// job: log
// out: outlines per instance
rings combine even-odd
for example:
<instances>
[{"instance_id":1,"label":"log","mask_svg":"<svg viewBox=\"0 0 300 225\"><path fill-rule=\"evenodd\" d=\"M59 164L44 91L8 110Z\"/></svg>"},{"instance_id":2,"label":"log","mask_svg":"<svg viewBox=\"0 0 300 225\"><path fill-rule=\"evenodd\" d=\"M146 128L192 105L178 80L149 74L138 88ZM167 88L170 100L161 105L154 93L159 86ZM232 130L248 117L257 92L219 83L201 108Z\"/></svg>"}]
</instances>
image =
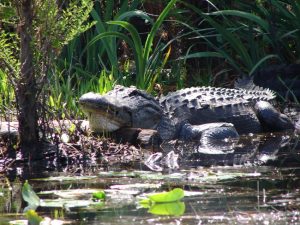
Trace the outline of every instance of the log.
<instances>
[{"instance_id":1,"label":"log","mask_svg":"<svg viewBox=\"0 0 300 225\"><path fill-rule=\"evenodd\" d=\"M151 148L158 149L161 141L157 131L156 130L148 129L141 129L141 130L138 135L137 140L139 145L144 148Z\"/></svg>"},{"instance_id":2,"label":"log","mask_svg":"<svg viewBox=\"0 0 300 225\"><path fill-rule=\"evenodd\" d=\"M158 148L160 143L160 138L157 131L152 129L131 128L122 128L114 132L114 138L118 141L123 143L127 142L134 145L138 145L145 149L154 148Z\"/></svg>"},{"instance_id":3,"label":"log","mask_svg":"<svg viewBox=\"0 0 300 225\"><path fill-rule=\"evenodd\" d=\"M114 132L113 133L113 138L116 139L117 142L125 143L127 142L131 144L137 144L137 139L138 135L141 130L140 128L122 128Z\"/></svg>"}]
</instances>

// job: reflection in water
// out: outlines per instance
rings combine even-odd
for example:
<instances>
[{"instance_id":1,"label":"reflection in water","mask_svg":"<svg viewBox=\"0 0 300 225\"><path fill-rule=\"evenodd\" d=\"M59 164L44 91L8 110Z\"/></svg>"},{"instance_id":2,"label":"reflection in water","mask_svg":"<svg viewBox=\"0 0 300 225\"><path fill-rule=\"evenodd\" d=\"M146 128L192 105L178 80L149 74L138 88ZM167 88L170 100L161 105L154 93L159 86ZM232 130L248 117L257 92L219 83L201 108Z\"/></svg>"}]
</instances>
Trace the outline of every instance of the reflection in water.
<instances>
[{"instance_id":1,"label":"reflection in water","mask_svg":"<svg viewBox=\"0 0 300 225\"><path fill-rule=\"evenodd\" d=\"M52 171L30 170L25 170L21 173L14 172L9 179L3 176L0 181L0 220L3 224L13 219L20 219L25 218L20 214L25 206L22 202L20 192L24 178L28 179L34 190L38 193L42 191L51 191L47 194L39 194L40 199L53 199L66 197L67 194L56 196L58 190L104 189L107 194L107 200L102 204L95 207L76 207L62 208L40 207L36 210L42 216L57 217L73 224L210 224L299 224L300 216L300 156L299 137L288 133L280 134L258 135L241 137L238 143L233 143L229 151L224 150L221 154L210 154L199 152L196 143L183 143L179 142L163 146L162 158L172 151L174 155L178 154L178 168L170 169L167 162L158 160L157 164L164 169L160 172L142 171L148 168L142 162L113 165L107 168L102 165L82 167L80 174L68 172L67 168L58 168ZM195 195L188 195L183 198L184 207L180 206L174 209L184 209L184 215L168 216L150 214L149 209L141 208L137 205L140 196L149 193L169 190L178 186ZM81 200L90 199L90 191L83 192L79 195L76 190L72 199L77 198ZM31 178L40 176L53 178L50 180L35 180ZM83 179L63 179L62 176L73 177L79 174ZM116 174L112 170L119 170ZM91 176L82 177L83 174ZM166 211L170 209L163 206ZM73 165L74 168L81 165ZM103 173L108 170L112 172ZM72 169L68 171L77 171Z\"/></svg>"},{"instance_id":2,"label":"reflection in water","mask_svg":"<svg viewBox=\"0 0 300 225\"><path fill-rule=\"evenodd\" d=\"M180 201L175 201L177 202L165 203L156 203L150 206L148 210L148 212L154 215L174 216L180 216L184 214L185 210L185 203Z\"/></svg>"},{"instance_id":3,"label":"reflection in water","mask_svg":"<svg viewBox=\"0 0 300 225\"><path fill-rule=\"evenodd\" d=\"M238 141L234 140L224 143L224 142L220 145L215 144L213 149L194 142L185 142L181 141L165 143L161 146L166 154L173 151L179 155L179 168L205 166L213 166L220 165L224 166L243 165L251 166L256 165L266 165L291 166L291 163L299 166L300 160L299 154L300 148L299 137L290 132L291 133L272 133L261 135L249 135L241 136ZM164 162L157 161L156 164L161 164ZM292 159L295 162L291 162Z\"/></svg>"}]
</instances>

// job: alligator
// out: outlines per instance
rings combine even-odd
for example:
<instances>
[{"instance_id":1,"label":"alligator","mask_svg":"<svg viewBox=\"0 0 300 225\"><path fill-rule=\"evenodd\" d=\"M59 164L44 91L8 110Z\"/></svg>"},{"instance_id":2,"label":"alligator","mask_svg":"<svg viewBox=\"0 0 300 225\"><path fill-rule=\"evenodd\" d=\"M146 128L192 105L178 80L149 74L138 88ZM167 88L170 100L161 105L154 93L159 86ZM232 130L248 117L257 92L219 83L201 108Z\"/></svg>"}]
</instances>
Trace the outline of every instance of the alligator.
<instances>
[{"instance_id":1,"label":"alligator","mask_svg":"<svg viewBox=\"0 0 300 225\"><path fill-rule=\"evenodd\" d=\"M125 127L157 130L162 141L176 139L189 139L200 140L203 142L208 142L213 139L220 140L227 138L238 138L239 134L258 133L265 131L280 131L290 129L295 129L294 123L285 115L276 110L272 104L276 96L274 92L267 89L257 90L234 89L211 87L192 87L172 92L158 99L144 91L140 90L133 86L127 87L116 85L114 89L103 95L91 92L82 95L79 100L79 105L88 118L91 130L97 133L102 132L112 132Z\"/></svg>"}]
</instances>

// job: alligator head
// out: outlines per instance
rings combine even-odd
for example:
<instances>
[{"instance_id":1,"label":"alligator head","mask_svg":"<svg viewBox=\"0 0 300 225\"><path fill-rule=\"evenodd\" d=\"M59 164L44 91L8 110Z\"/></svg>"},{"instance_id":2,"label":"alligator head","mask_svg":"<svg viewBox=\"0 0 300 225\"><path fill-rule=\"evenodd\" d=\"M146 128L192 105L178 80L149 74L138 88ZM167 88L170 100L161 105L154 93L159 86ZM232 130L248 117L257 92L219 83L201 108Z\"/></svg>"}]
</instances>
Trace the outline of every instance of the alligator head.
<instances>
[{"instance_id":1,"label":"alligator head","mask_svg":"<svg viewBox=\"0 0 300 225\"><path fill-rule=\"evenodd\" d=\"M123 127L128 127L150 129L155 129L160 121L162 115L162 111L158 101L155 100L152 96L141 90L139 90L134 87L129 87L129 88L117 85L113 90L103 95L91 92L83 95L80 97L79 102L81 108L88 117L91 129L95 132L111 132Z\"/></svg>"}]
</instances>

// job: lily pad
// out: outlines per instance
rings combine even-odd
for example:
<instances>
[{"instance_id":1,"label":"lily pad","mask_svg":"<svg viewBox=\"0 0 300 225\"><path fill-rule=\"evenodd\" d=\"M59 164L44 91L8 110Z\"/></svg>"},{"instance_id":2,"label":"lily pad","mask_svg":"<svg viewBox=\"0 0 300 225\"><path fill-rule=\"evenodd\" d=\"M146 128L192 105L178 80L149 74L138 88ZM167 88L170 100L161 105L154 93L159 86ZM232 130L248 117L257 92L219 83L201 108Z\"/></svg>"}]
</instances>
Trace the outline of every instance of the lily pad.
<instances>
[{"instance_id":1,"label":"lily pad","mask_svg":"<svg viewBox=\"0 0 300 225\"><path fill-rule=\"evenodd\" d=\"M28 225L28 220L13 220L8 222L10 223L8 224L13 225Z\"/></svg>"},{"instance_id":2,"label":"lily pad","mask_svg":"<svg viewBox=\"0 0 300 225\"><path fill-rule=\"evenodd\" d=\"M114 189L118 189L122 190L127 189L135 189L154 188L152 189L160 188L161 186L160 182L159 184L147 183L135 183L133 184L116 185L113 185L109 188Z\"/></svg>"},{"instance_id":3,"label":"lily pad","mask_svg":"<svg viewBox=\"0 0 300 225\"><path fill-rule=\"evenodd\" d=\"M64 199L76 199L86 197L87 199L90 198L90 195L97 192L102 191L102 189L70 189L68 190L55 190L45 191L39 192L39 195L54 195Z\"/></svg>"},{"instance_id":4,"label":"lily pad","mask_svg":"<svg viewBox=\"0 0 300 225\"><path fill-rule=\"evenodd\" d=\"M149 210L148 211L149 213L157 215L170 215L179 216L184 214L185 210L185 203L183 202L175 201L177 202L165 203L157 203L151 206Z\"/></svg>"},{"instance_id":5,"label":"lily pad","mask_svg":"<svg viewBox=\"0 0 300 225\"><path fill-rule=\"evenodd\" d=\"M41 225L56 225L69 224L67 221L67 223L64 221L55 219L53 220L48 217L46 217L38 224ZM30 224L28 220L13 220L8 222L10 223L8 224L13 225L26 225Z\"/></svg>"},{"instance_id":6,"label":"lily pad","mask_svg":"<svg viewBox=\"0 0 300 225\"><path fill-rule=\"evenodd\" d=\"M91 200L79 200L61 199L43 199L42 201L41 199L40 206L42 207L46 207L53 208L51 207L60 208L75 208L86 207L96 203Z\"/></svg>"},{"instance_id":7,"label":"lily pad","mask_svg":"<svg viewBox=\"0 0 300 225\"><path fill-rule=\"evenodd\" d=\"M106 199L106 195L104 191L102 190L103 191L94 192L92 195L93 199L101 200L105 200Z\"/></svg>"},{"instance_id":8,"label":"lily pad","mask_svg":"<svg viewBox=\"0 0 300 225\"><path fill-rule=\"evenodd\" d=\"M219 181L231 180L236 179L242 177L255 177L260 176L260 173L248 173L230 172L215 172L210 171L206 172L197 173L199 172L193 172L187 175L187 179L190 180L201 182L209 183Z\"/></svg>"},{"instance_id":9,"label":"lily pad","mask_svg":"<svg viewBox=\"0 0 300 225\"><path fill-rule=\"evenodd\" d=\"M33 180L46 181L57 181L61 182L66 181L72 181L85 180L94 179L98 177L96 176L59 176L55 177L41 178L37 178Z\"/></svg>"},{"instance_id":10,"label":"lily pad","mask_svg":"<svg viewBox=\"0 0 300 225\"><path fill-rule=\"evenodd\" d=\"M27 202L28 206L24 209L25 212L31 209L35 210L40 204L40 199L34 191L32 187L28 182L29 181L25 181L22 188L22 194L23 200Z\"/></svg>"},{"instance_id":11,"label":"lily pad","mask_svg":"<svg viewBox=\"0 0 300 225\"><path fill-rule=\"evenodd\" d=\"M140 178L144 179L155 180L179 180L183 179L186 175L186 173L172 173L168 174L156 173L153 172L151 173L140 174Z\"/></svg>"},{"instance_id":12,"label":"lily pad","mask_svg":"<svg viewBox=\"0 0 300 225\"><path fill-rule=\"evenodd\" d=\"M154 194L149 196L149 199L154 202L158 203L162 203L173 202L181 200L184 196L184 191L180 188L176 188L168 192L163 192Z\"/></svg>"},{"instance_id":13,"label":"lily pad","mask_svg":"<svg viewBox=\"0 0 300 225\"><path fill-rule=\"evenodd\" d=\"M108 172L100 172L99 175L101 177L137 177L138 175L137 173L130 171L122 171L118 172L114 171L110 171Z\"/></svg>"}]
</instances>

